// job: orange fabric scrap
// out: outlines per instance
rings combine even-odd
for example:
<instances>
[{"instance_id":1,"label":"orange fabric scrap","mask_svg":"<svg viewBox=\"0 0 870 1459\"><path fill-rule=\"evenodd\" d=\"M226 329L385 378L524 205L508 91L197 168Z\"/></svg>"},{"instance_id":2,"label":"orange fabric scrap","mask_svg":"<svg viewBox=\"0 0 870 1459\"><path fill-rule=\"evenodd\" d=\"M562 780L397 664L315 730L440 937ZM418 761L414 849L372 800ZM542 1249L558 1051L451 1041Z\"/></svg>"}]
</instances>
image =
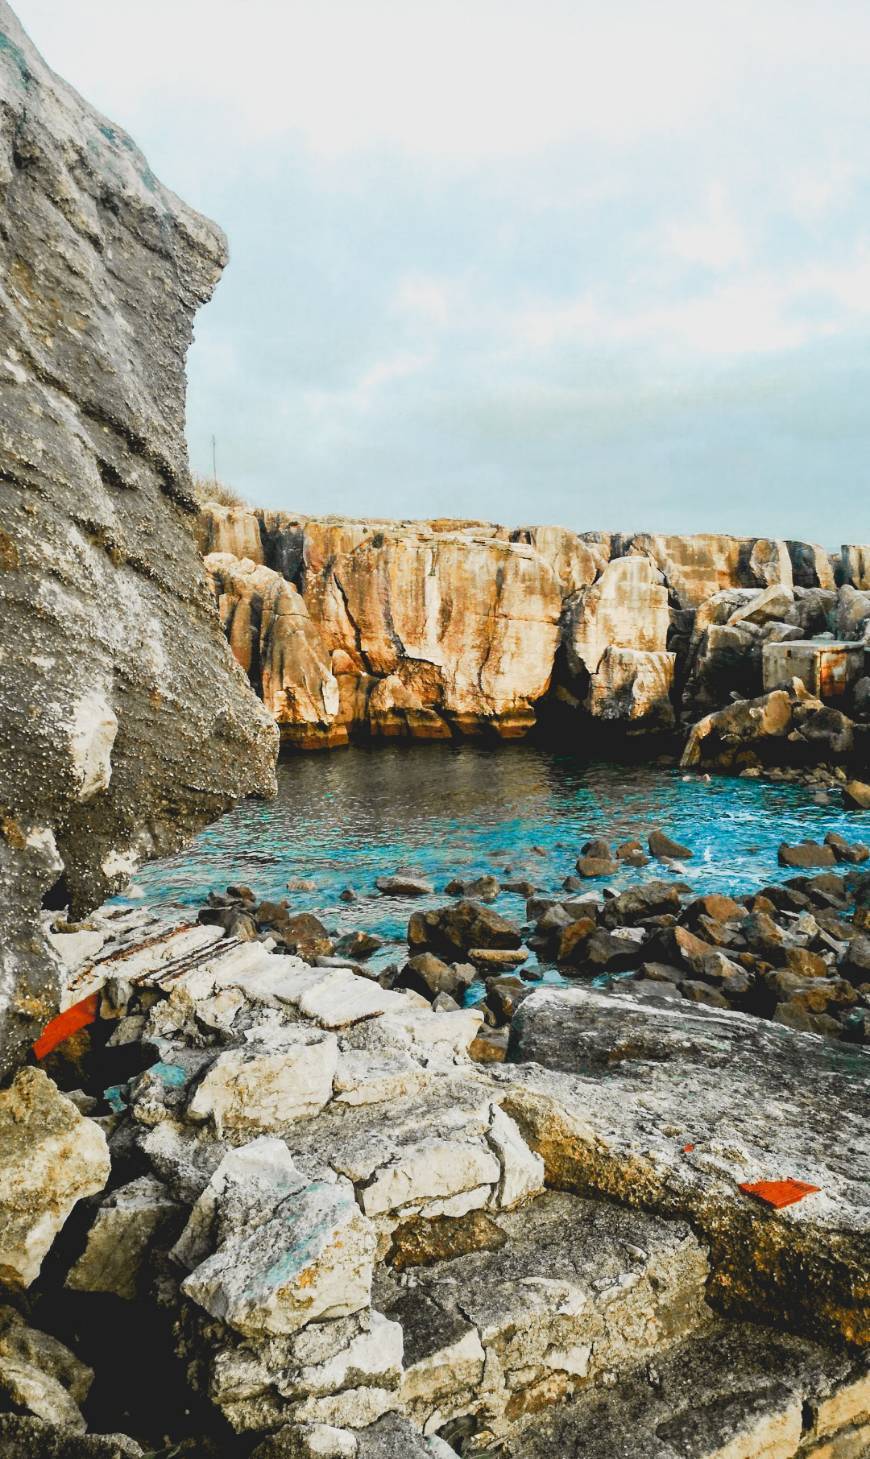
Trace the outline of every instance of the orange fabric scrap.
<instances>
[{"instance_id":1,"label":"orange fabric scrap","mask_svg":"<svg viewBox=\"0 0 870 1459\"><path fill-rule=\"evenodd\" d=\"M819 1186L789 1178L783 1180L740 1183L739 1189L748 1194L754 1196L775 1209L781 1209L799 1201L809 1194L821 1191Z\"/></svg>"},{"instance_id":2,"label":"orange fabric scrap","mask_svg":"<svg viewBox=\"0 0 870 1459\"><path fill-rule=\"evenodd\" d=\"M95 1021L98 1007L98 994L94 993L62 1012L47 1024L38 1040L33 1045L33 1051L36 1058L41 1061L55 1048L76 1032Z\"/></svg>"}]
</instances>

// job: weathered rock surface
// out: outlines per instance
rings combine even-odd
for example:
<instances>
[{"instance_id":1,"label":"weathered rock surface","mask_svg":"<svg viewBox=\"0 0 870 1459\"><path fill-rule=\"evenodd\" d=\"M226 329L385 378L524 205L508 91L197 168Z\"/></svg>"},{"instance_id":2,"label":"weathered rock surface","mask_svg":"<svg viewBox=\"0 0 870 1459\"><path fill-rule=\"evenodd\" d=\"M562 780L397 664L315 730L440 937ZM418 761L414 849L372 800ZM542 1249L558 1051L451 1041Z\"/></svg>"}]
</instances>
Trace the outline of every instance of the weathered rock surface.
<instances>
[{"instance_id":1,"label":"weathered rock surface","mask_svg":"<svg viewBox=\"0 0 870 1459\"><path fill-rule=\"evenodd\" d=\"M870 1341L870 1309L865 1279L870 1240L870 1205L863 1182L868 1156L863 1114L870 1057L864 1050L821 1044L776 1024L686 1003L649 1004L587 990L539 990L521 1003L512 1025L509 1058L519 1062L505 1104L530 1146L545 1158L547 1184L686 1218L710 1246L712 1296L727 1309L786 1321L822 1336L832 1333L860 1345ZM784 1210L771 1209L739 1189L740 1183L791 1178L820 1188Z\"/></svg>"},{"instance_id":2,"label":"weathered rock surface","mask_svg":"<svg viewBox=\"0 0 870 1459\"><path fill-rule=\"evenodd\" d=\"M0 1278L11 1286L28 1286L38 1275L42 1260L77 1201L100 1190L108 1179L110 1163L105 1134L95 1122L84 1117L41 1070L23 1068L10 1087L0 1093Z\"/></svg>"},{"instance_id":3,"label":"weathered rock surface","mask_svg":"<svg viewBox=\"0 0 870 1459\"><path fill-rule=\"evenodd\" d=\"M549 527L507 528L475 521L365 521L237 510L211 504L200 513L199 540L209 551L214 588L234 651L280 725L284 740L302 749L343 743L356 736L438 738L487 732L505 739L526 734L544 711L569 734L575 725L589 733L610 725L629 735L674 731L678 709L683 723L726 704L738 694L748 701L762 693L764 673L791 647L832 660L830 633L863 641L870 626L870 595L843 580L837 590L831 561L817 544L707 535L684 537L573 532ZM861 647L851 650L849 673L831 672L816 687L823 698L860 717ZM835 751L822 716L821 736L801 733L808 760L851 753L845 724Z\"/></svg>"},{"instance_id":4,"label":"weathered rock surface","mask_svg":"<svg viewBox=\"0 0 870 1459\"><path fill-rule=\"evenodd\" d=\"M514 1011L511 1049L538 1062L477 1065L467 1057L482 1014L472 1008L441 1012L412 992L388 990L345 969L315 967L206 925L149 937L147 920L105 960L114 974L104 1000L160 1059L110 1093L112 1149L133 1177L95 1208L85 1246L68 1279L69 1291L147 1292L146 1273L172 1315L176 1350L197 1391L240 1436L241 1451L279 1456L386 1456L570 1452L588 1411L619 1455L619 1414L638 1414L625 1435L647 1443L642 1396L673 1454L718 1459L748 1434L806 1445L836 1443L828 1458L859 1455L867 1396L853 1358L715 1318L709 1306L860 1346L866 1336L866 1138L860 1100L866 1053L725 1011L596 992L527 992ZM681 959L729 958L699 933L797 957L810 983L826 984L824 960L783 933L767 910L708 895L682 907L683 884L656 879L602 903L622 942L637 949L648 922ZM738 1188L741 1182L791 1177L821 1188L793 1205L774 1210ZM462 902L456 933L506 937L489 908ZM800 937L821 938L822 927L809 913L798 916ZM129 1242L134 1211L146 1217L138 1247ZM715 1354L744 1353L714 1374ZM850 869L850 885L863 897L863 871ZM58 1395L39 1378L33 1401ZM248 1057L267 1064L246 1082Z\"/></svg>"},{"instance_id":5,"label":"weathered rock surface","mask_svg":"<svg viewBox=\"0 0 870 1459\"><path fill-rule=\"evenodd\" d=\"M184 442L184 362L196 308L210 296L226 258L221 233L162 187L129 137L89 107L45 66L4 0L0 7L0 178L4 223L0 244L2 371L0 592L5 645L0 682L0 1075L9 1071L58 1004L59 970L35 916L43 896L57 883L56 905L70 901L75 915L94 906L124 882L141 859L172 850L241 795L272 791L275 730L232 661L208 596L191 529L193 509Z\"/></svg>"},{"instance_id":6,"label":"weathered rock surface","mask_svg":"<svg viewBox=\"0 0 870 1459\"><path fill-rule=\"evenodd\" d=\"M215 593L222 624L234 655L262 696L263 702L279 726L287 726L300 749L347 742L347 731L336 723L340 704L339 689L316 627L311 622L305 602L294 585L268 567L224 553L213 553L204 560Z\"/></svg>"},{"instance_id":7,"label":"weathered rock surface","mask_svg":"<svg viewBox=\"0 0 870 1459\"><path fill-rule=\"evenodd\" d=\"M714 534L698 534L687 536L651 534L637 534L620 542L622 552L647 555L663 574L678 607L685 609L696 609L703 601L726 588L745 587L765 587L777 582L792 586L792 569L788 543L778 540L743 538Z\"/></svg>"},{"instance_id":8,"label":"weathered rock surface","mask_svg":"<svg viewBox=\"0 0 870 1459\"><path fill-rule=\"evenodd\" d=\"M794 680L790 689L778 689L752 700L740 700L701 719L691 730L681 761L684 766L729 769L756 767L786 759L798 764L807 763L819 758L835 762L849 756L854 747L854 728L851 720L838 709L826 705L807 691L800 680Z\"/></svg>"},{"instance_id":9,"label":"weathered rock surface","mask_svg":"<svg viewBox=\"0 0 870 1459\"><path fill-rule=\"evenodd\" d=\"M591 1393L540 1413L520 1424L512 1436L512 1459L550 1459L556 1455L582 1455L585 1459L717 1459L792 1459L805 1455L828 1459L861 1459L870 1444L870 1380L862 1367L807 1343L749 1326L715 1324L688 1339L652 1365L642 1367L604 1392Z\"/></svg>"}]
</instances>

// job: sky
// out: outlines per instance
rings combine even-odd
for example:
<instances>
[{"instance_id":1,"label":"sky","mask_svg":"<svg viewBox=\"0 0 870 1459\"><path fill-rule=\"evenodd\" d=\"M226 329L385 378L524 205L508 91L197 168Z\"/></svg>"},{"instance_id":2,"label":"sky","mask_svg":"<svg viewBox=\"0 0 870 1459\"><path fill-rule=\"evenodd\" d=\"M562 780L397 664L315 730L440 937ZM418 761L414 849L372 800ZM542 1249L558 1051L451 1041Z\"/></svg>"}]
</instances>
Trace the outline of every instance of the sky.
<instances>
[{"instance_id":1,"label":"sky","mask_svg":"<svg viewBox=\"0 0 870 1459\"><path fill-rule=\"evenodd\" d=\"M134 137L163 181L226 229L232 258L213 300L199 315L189 362L188 438L193 469L210 473L214 435L218 475L256 504L305 512L414 517L460 515L521 525L546 521L580 530L719 531L816 539L830 548L870 536L870 6L864 0L326 0L12 0L20 19L52 67Z\"/></svg>"}]
</instances>

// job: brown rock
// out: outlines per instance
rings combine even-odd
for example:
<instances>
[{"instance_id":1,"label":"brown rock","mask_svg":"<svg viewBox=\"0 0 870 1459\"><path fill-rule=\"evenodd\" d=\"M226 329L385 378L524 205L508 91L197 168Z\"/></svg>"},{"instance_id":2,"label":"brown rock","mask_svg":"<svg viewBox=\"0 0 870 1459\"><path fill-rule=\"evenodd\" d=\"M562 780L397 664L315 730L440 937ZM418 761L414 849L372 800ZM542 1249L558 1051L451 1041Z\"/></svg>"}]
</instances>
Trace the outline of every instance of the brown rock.
<instances>
[{"instance_id":1,"label":"brown rock","mask_svg":"<svg viewBox=\"0 0 870 1459\"><path fill-rule=\"evenodd\" d=\"M693 857L693 853L691 849L673 840L660 830L656 829L649 834L648 845L650 853L655 859L669 859L682 860Z\"/></svg>"},{"instance_id":2,"label":"brown rock","mask_svg":"<svg viewBox=\"0 0 870 1459\"><path fill-rule=\"evenodd\" d=\"M845 784L843 792L844 800L848 807L861 810L870 809L870 785L857 779L852 779Z\"/></svg>"},{"instance_id":3,"label":"brown rock","mask_svg":"<svg viewBox=\"0 0 870 1459\"><path fill-rule=\"evenodd\" d=\"M506 1234L489 1215L479 1209L460 1217L412 1218L399 1224L392 1233L391 1245L385 1259L387 1264L400 1271L458 1257L473 1251L497 1250L504 1246L507 1240Z\"/></svg>"},{"instance_id":4,"label":"brown rock","mask_svg":"<svg viewBox=\"0 0 870 1459\"><path fill-rule=\"evenodd\" d=\"M581 963L585 957L585 948L589 938L596 930L596 922L588 916L576 920L563 929L558 941L557 960L561 963Z\"/></svg>"},{"instance_id":5,"label":"brown rock","mask_svg":"<svg viewBox=\"0 0 870 1459\"><path fill-rule=\"evenodd\" d=\"M783 842L778 849L778 862L784 866L805 869L822 866L835 865L836 859L833 849L828 845L822 845L808 840L791 846Z\"/></svg>"}]
</instances>

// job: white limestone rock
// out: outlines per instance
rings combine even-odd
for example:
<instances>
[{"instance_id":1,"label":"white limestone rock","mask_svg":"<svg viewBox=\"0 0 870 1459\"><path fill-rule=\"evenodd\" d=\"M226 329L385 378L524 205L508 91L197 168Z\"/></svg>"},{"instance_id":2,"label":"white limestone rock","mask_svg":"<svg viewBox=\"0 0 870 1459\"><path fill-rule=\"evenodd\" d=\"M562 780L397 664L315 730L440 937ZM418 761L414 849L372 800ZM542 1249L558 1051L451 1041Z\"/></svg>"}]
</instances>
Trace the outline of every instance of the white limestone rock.
<instances>
[{"instance_id":1,"label":"white limestone rock","mask_svg":"<svg viewBox=\"0 0 870 1459\"><path fill-rule=\"evenodd\" d=\"M278 1131L319 1112L331 1098L338 1053L336 1037L300 1026L281 1028L278 1040L260 1041L220 1053L196 1088L187 1108L188 1117L196 1121L212 1120L218 1136Z\"/></svg>"},{"instance_id":2,"label":"white limestone rock","mask_svg":"<svg viewBox=\"0 0 870 1459\"><path fill-rule=\"evenodd\" d=\"M36 1279L43 1259L77 1201L100 1190L109 1178L110 1160L105 1134L98 1124L82 1116L74 1104L62 1094L43 1071L28 1067L21 1069L10 1087L0 1092L0 1274L9 1284L27 1286Z\"/></svg>"},{"instance_id":3,"label":"white limestone rock","mask_svg":"<svg viewBox=\"0 0 870 1459\"><path fill-rule=\"evenodd\" d=\"M487 1140L497 1155L501 1168L501 1177L491 1202L494 1207L505 1209L513 1207L541 1192L544 1186L544 1163L541 1157L530 1150L514 1120L495 1104L491 1108L491 1117Z\"/></svg>"},{"instance_id":4,"label":"white limestone rock","mask_svg":"<svg viewBox=\"0 0 870 1459\"><path fill-rule=\"evenodd\" d=\"M218 1206L219 1246L183 1281L182 1290L197 1304L244 1335L290 1334L316 1319L346 1316L368 1306L376 1240L373 1226L358 1207L351 1184L344 1180L315 1180L308 1183L300 1176L297 1189L284 1193L279 1182L277 1191L252 1210L250 1201L239 1198L231 1217L221 1206L221 1194L211 1193Z\"/></svg>"}]
</instances>

